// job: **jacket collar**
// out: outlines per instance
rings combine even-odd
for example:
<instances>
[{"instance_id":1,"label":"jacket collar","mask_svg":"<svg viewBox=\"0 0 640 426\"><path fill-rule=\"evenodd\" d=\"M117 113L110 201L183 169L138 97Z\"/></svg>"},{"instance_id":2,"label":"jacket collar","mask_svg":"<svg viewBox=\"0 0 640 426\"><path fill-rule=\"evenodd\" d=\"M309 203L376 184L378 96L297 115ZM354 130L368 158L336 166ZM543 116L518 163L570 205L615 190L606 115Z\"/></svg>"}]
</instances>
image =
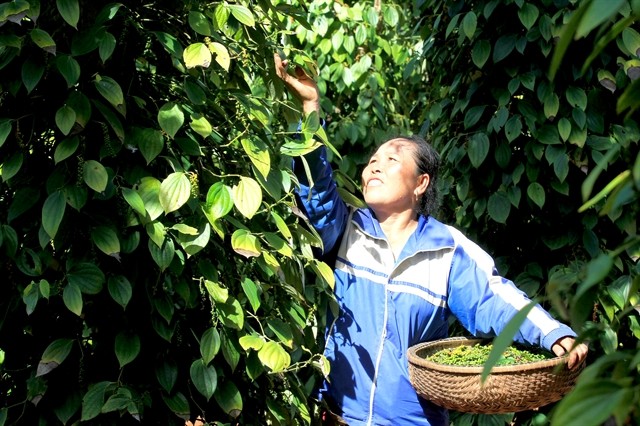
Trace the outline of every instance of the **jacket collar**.
<instances>
[{"instance_id":1,"label":"jacket collar","mask_svg":"<svg viewBox=\"0 0 640 426\"><path fill-rule=\"evenodd\" d=\"M454 246L454 240L447 226L431 216L426 217L420 214L416 230L408 242L414 246L412 252L441 249ZM370 208L360 208L355 210L352 219L356 226L371 237L376 238L384 239L385 236L378 221L373 212Z\"/></svg>"}]
</instances>

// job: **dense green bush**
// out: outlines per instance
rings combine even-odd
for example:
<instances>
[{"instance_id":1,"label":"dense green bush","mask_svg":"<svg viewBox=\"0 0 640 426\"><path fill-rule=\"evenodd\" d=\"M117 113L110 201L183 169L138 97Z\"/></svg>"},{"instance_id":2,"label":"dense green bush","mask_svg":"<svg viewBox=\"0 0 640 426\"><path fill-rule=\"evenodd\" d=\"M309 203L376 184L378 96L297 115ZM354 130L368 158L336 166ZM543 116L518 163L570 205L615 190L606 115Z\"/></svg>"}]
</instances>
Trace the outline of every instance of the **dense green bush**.
<instances>
[{"instance_id":1,"label":"dense green bush","mask_svg":"<svg viewBox=\"0 0 640 426\"><path fill-rule=\"evenodd\" d=\"M126 2L17 0L0 4L0 250L2 254L0 300L0 424L70 424L181 423L202 413L207 420L248 424L310 424L314 416L313 387L328 367L321 353L325 309L331 302L332 271L312 257L320 242L296 211L289 160L324 141L335 146L333 158L344 195L357 202L360 165L378 142L392 134L414 131L427 135L444 155L442 219L457 225L498 257L500 270L591 340L590 364L574 393L559 404L533 413L489 417L452 414L456 425L491 422L593 424L614 415L619 422L639 420L640 384L638 378L638 217L640 178L638 107L638 1L513 0L385 2L274 2L134 1ZM272 53L278 50L318 75L327 137L314 116L302 124L302 139L293 140L300 113L273 73Z\"/></svg>"},{"instance_id":2,"label":"dense green bush","mask_svg":"<svg viewBox=\"0 0 640 426\"><path fill-rule=\"evenodd\" d=\"M317 375L327 368L318 348L324 308L333 278L327 266L313 259L312 250L320 241L292 211L294 178L289 169L290 157L312 144L313 127L303 127L309 139L292 145L282 110L295 107L290 101L280 101L283 87L273 85L273 55L285 22L298 12L264 3L252 10L241 4L166 1L114 3L67 0L44 2L19 0L0 4L0 63L2 99L0 110L0 145L2 164L0 248L3 256L0 314L0 424L67 424L80 420L101 423L179 423L202 413L209 421L238 421L245 424L309 422L313 407L306 404Z\"/></svg>"}]
</instances>

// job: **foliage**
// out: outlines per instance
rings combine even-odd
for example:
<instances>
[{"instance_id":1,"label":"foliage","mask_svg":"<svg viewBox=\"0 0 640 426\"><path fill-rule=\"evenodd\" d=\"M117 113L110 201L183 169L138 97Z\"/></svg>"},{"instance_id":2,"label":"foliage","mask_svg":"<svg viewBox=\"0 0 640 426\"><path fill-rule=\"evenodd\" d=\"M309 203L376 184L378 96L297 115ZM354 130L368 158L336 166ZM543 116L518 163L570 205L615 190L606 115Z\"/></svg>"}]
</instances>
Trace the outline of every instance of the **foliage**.
<instances>
[{"instance_id":1,"label":"foliage","mask_svg":"<svg viewBox=\"0 0 640 426\"><path fill-rule=\"evenodd\" d=\"M2 253L0 299L0 424L112 423L181 423L202 413L208 421L248 424L311 424L314 416L313 387L329 367L321 354L325 310L331 303L331 270L312 256L321 243L296 210L290 160L323 142L335 146L333 159L343 195L358 203L358 169L378 142L394 134L415 131L429 136L443 155L441 219L457 225L498 257L500 271L582 333L591 345L590 363L574 392L557 406L514 415L476 416L452 413L454 424L572 424L585 424L614 415L618 423L639 421L638 338L638 235L640 172L637 114L638 49L637 0L512 0L385 2L336 2L327 0L274 2L134 1L120 3L74 0L0 2L0 249ZM272 53L279 51L316 74L322 93L326 135L315 116L302 123L300 139L294 139L300 111L273 73Z\"/></svg>"},{"instance_id":2,"label":"foliage","mask_svg":"<svg viewBox=\"0 0 640 426\"><path fill-rule=\"evenodd\" d=\"M427 356L426 359L433 362L441 364L460 366L481 366L486 363L493 348L493 344L477 344L473 345L460 345L455 347L445 348L439 350ZM507 365L521 364L545 360L555 357L551 353L531 348L519 347L519 345L512 345L504 351L501 357L495 364L500 366Z\"/></svg>"},{"instance_id":3,"label":"foliage","mask_svg":"<svg viewBox=\"0 0 640 426\"><path fill-rule=\"evenodd\" d=\"M18 0L0 4L0 53L1 91L0 122L1 182L0 249L5 259L0 267L5 280L0 288L0 395L0 424L121 423L179 424L200 414L210 421L250 424L309 423L314 407L307 402L317 379L329 368L319 349L324 312L333 278L329 266L312 258L320 240L293 211L295 179L290 169L291 158L314 144L315 125L304 123L305 140L294 144L282 111L291 111L295 105L282 99L282 84L273 80L273 52L288 19L302 19L296 11L264 2L251 9L246 4L193 1L126 2L62 0L51 2Z\"/></svg>"},{"instance_id":4,"label":"foliage","mask_svg":"<svg viewBox=\"0 0 640 426\"><path fill-rule=\"evenodd\" d=\"M633 12L627 2L515 1L423 2L427 25L423 26L424 56L430 79L429 107L423 117L433 141L443 154L445 168L443 216L454 221L498 257L501 273L514 275L519 286L531 296L540 296L554 313L572 325L591 345L593 363L575 391L559 405L551 424L599 424L613 415L620 424L626 419L638 419L637 403L640 392L636 353L640 332L637 307L639 283L637 221L639 214L637 168L640 135L636 119L637 97L631 102L635 88L638 31ZM539 415L517 414L517 423L540 422ZM549 414L548 406L541 414ZM622 92L618 99L613 92Z\"/></svg>"}]
</instances>

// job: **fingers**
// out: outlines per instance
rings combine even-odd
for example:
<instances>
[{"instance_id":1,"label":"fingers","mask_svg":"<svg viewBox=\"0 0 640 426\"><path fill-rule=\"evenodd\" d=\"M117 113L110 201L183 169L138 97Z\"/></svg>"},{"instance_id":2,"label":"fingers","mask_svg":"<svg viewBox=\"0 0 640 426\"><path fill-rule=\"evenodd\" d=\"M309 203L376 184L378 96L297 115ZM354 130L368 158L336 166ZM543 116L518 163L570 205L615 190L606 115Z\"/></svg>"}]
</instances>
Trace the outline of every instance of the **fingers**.
<instances>
[{"instance_id":1,"label":"fingers","mask_svg":"<svg viewBox=\"0 0 640 426\"><path fill-rule=\"evenodd\" d=\"M288 65L288 61L281 58L279 54L275 53L274 56L274 61L276 73L284 82L287 82L289 75L286 69Z\"/></svg>"},{"instance_id":2,"label":"fingers","mask_svg":"<svg viewBox=\"0 0 640 426\"><path fill-rule=\"evenodd\" d=\"M552 351L558 356L563 356L568 353L567 364L568 368L572 369L580 365L585 360L588 353L588 346L583 343L575 346L575 339L571 337L565 337L558 340L552 347Z\"/></svg>"}]
</instances>

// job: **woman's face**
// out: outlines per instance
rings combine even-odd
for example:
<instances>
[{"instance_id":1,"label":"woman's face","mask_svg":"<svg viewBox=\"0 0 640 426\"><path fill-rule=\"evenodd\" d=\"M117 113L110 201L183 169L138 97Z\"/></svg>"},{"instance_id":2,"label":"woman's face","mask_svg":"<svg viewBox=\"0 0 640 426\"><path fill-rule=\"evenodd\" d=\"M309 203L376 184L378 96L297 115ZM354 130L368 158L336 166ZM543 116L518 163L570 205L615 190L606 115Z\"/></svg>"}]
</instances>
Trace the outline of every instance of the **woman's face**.
<instances>
[{"instance_id":1,"label":"woman's face","mask_svg":"<svg viewBox=\"0 0 640 426\"><path fill-rule=\"evenodd\" d=\"M425 174L417 175L417 166L414 158L415 152L414 143L401 138L391 140L380 146L362 172L362 184L364 199L377 215L381 214L388 215L409 210L415 211L420 197L424 192L429 181L429 176Z\"/></svg>"}]
</instances>

